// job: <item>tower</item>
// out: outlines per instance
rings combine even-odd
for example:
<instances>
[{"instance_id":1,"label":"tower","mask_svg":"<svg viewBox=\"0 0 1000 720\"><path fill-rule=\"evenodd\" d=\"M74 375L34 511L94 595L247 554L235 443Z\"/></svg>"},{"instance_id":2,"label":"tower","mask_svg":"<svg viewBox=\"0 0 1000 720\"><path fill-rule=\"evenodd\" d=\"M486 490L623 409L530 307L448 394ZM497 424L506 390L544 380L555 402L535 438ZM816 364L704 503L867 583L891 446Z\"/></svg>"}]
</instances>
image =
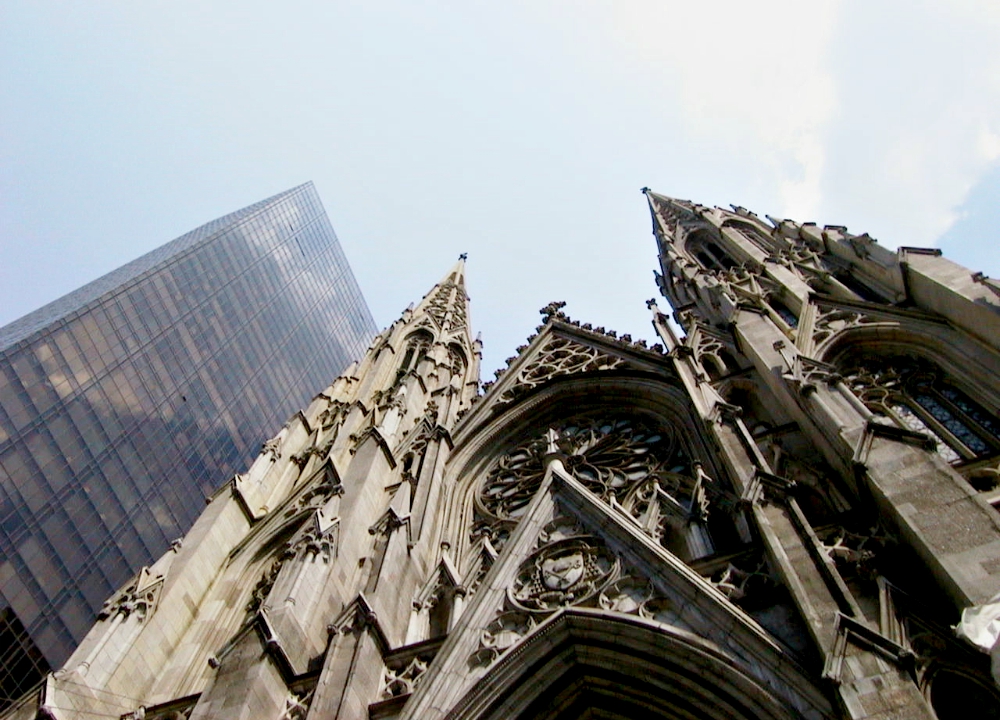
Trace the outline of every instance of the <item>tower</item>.
<instances>
[{"instance_id":1,"label":"tower","mask_svg":"<svg viewBox=\"0 0 1000 720\"><path fill-rule=\"evenodd\" d=\"M480 345L470 332L463 259L415 306L375 339L368 352L265 443L250 468L219 488L189 533L106 601L94 627L68 661L12 713L45 711L58 718L139 712L147 717L303 716L306 705L331 716L362 717L381 691L384 653L403 647L402 656L389 658L390 668L419 662L460 611L462 595L445 542L444 506L449 492L441 477L453 441L448 430L476 394ZM429 639L422 648L407 639Z\"/></svg>"},{"instance_id":2,"label":"tower","mask_svg":"<svg viewBox=\"0 0 1000 720\"><path fill-rule=\"evenodd\" d=\"M938 250L904 247L888 252L867 235L853 235L844 228L768 218L769 224L743 208L709 208L646 191L663 270L656 278L686 336L678 340L654 304L654 320L675 356L676 368L713 438L773 573L788 589L845 717L957 717L974 706L983 717L1000 713L996 685L989 678L989 658L950 630L963 616L959 636L985 625L982 608L1000 589L1000 520L996 511L1000 438L1000 286L943 258Z\"/></svg>"},{"instance_id":3,"label":"tower","mask_svg":"<svg viewBox=\"0 0 1000 720\"><path fill-rule=\"evenodd\" d=\"M149 720L227 718L567 719L572 718L954 718L971 705L985 714L1000 712L989 656L948 628L958 623L967 637L991 618L990 600L999 587L1000 522L992 506L997 475L997 309L995 285L925 250L885 251L864 235L698 206L646 191L662 265L658 278L684 336L650 300L656 345L569 318L558 301L542 309L542 322L490 383L478 385L478 343L471 334L462 260L414 307L378 336L363 357L266 442L250 469L221 487L184 541L137 575L104 605L101 618L68 662L5 718L120 716Z\"/></svg>"},{"instance_id":4,"label":"tower","mask_svg":"<svg viewBox=\"0 0 1000 720\"><path fill-rule=\"evenodd\" d=\"M149 564L190 528L219 482L255 454L261 439L362 352L377 329L311 182L212 221L0 329L0 708L35 684L50 666L59 667L87 632L105 598L142 566Z\"/></svg>"}]
</instances>

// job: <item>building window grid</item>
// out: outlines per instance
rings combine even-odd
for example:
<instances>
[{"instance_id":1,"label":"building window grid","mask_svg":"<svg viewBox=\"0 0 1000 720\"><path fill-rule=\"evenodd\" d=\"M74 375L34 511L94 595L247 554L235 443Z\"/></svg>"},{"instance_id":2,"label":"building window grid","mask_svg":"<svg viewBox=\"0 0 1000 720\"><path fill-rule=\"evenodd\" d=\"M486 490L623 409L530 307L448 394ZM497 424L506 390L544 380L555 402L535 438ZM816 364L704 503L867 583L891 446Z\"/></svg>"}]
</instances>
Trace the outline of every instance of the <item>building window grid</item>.
<instances>
[{"instance_id":1,"label":"building window grid","mask_svg":"<svg viewBox=\"0 0 1000 720\"><path fill-rule=\"evenodd\" d=\"M230 443L226 449L226 443L218 443L218 447L216 448L216 452L220 455L227 455L230 457L234 457L238 455L237 449ZM294 341L299 341L300 337L305 333L310 331L310 329L303 326L294 334L294 337L292 333L288 333L285 338L284 337L285 342ZM143 320L137 314L133 314L130 322L136 323L136 326L140 329L140 333L143 328L142 325ZM98 323L101 325L105 325L105 327L113 333L121 331L116 329L114 324L109 320L105 323ZM77 338L77 341L80 343L84 350L86 352L91 350L88 345L87 340L89 338ZM310 358L308 366L305 370L306 375L312 367L316 365L316 361L314 358ZM82 353L77 356L82 359L80 361L83 366L85 371L86 369L85 361L81 358L85 357ZM311 282L311 284L315 284L312 277L307 275L305 279ZM86 374L90 377L85 378L88 380L92 380L93 376L89 373ZM301 297L298 299L302 300L302 292L296 293ZM98 407L96 408L92 408L91 411L92 413L94 409L101 409ZM100 450L105 450L105 447L99 447ZM106 442L102 437L100 442ZM298 319L303 320L301 314ZM274 394L272 391L267 394ZM72 350L77 350L74 346ZM277 391L277 388L273 388L273 390ZM280 390L277 394L282 394ZM93 417L91 417L91 422L93 422ZM83 436L81 434L81 440L83 440ZM125 388L117 388L121 390ZM282 388L282 390L286 390L286 388ZM77 367L78 371L81 369ZM107 355L106 351L104 355ZM69 365L68 361L66 364ZM119 338L114 338L117 340ZM100 435L100 432L97 433ZM93 439L90 440L93 442Z\"/></svg>"}]
</instances>

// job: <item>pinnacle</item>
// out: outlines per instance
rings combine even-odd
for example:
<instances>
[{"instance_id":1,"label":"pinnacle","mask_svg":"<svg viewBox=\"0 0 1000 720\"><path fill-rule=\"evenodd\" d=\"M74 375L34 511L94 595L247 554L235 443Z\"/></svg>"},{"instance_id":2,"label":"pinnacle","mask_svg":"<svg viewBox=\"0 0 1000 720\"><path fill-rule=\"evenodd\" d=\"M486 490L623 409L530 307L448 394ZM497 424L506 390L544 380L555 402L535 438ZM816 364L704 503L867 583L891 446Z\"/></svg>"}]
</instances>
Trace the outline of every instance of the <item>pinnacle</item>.
<instances>
[{"instance_id":1,"label":"pinnacle","mask_svg":"<svg viewBox=\"0 0 1000 720\"><path fill-rule=\"evenodd\" d=\"M442 329L453 331L468 327L468 297L465 290L465 264L468 254L463 252L455 263L442 278L424 297L415 309L415 314L426 314Z\"/></svg>"}]
</instances>

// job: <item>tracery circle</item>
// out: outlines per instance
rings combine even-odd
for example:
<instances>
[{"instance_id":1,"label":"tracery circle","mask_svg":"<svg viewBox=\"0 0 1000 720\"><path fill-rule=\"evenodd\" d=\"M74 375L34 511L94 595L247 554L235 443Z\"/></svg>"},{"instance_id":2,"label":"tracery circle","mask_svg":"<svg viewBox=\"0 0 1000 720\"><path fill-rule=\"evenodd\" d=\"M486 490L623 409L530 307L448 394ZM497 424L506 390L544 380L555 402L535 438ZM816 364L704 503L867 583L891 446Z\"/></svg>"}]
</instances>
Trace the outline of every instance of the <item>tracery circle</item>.
<instances>
[{"instance_id":1,"label":"tracery circle","mask_svg":"<svg viewBox=\"0 0 1000 720\"><path fill-rule=\"evenodd\" d=\"M673 434L641 418L627 417L611 418L590 415L578 417L554 427L558 448L564 455L563 466L590 490L607 501L613 496L620 499L634 486L652 475L683 472L688 468L688 460L678 447ZM541 434L500 457L489 472L477 497L478 509L488 517L505 520L518 520L541 484L545 471L545 459L549 446L547 438Z\"/></svg>"}]
</instances>

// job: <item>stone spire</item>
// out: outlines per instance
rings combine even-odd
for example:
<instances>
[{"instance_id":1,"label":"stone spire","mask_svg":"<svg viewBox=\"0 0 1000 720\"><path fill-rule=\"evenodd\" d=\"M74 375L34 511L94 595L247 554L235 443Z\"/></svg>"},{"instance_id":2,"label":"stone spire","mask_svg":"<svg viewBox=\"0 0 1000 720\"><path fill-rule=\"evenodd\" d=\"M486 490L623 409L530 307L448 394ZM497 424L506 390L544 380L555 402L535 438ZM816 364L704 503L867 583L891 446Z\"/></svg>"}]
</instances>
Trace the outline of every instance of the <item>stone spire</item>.
<instances>
[{"instance_id":1,"label":"stone spire","mask_svg":"<svg viewBox=\"0 0 1000 720\"><path fill-rule=\"evenodd\" d=\"M462 332L468 337L469 311L468 303L469 299L465 289L465 262L467 255L463 252L455 264L421 301L414 311L414 316L423 314L432 319L439 330L450 334Z\"/></svg>"}]
</instances>

